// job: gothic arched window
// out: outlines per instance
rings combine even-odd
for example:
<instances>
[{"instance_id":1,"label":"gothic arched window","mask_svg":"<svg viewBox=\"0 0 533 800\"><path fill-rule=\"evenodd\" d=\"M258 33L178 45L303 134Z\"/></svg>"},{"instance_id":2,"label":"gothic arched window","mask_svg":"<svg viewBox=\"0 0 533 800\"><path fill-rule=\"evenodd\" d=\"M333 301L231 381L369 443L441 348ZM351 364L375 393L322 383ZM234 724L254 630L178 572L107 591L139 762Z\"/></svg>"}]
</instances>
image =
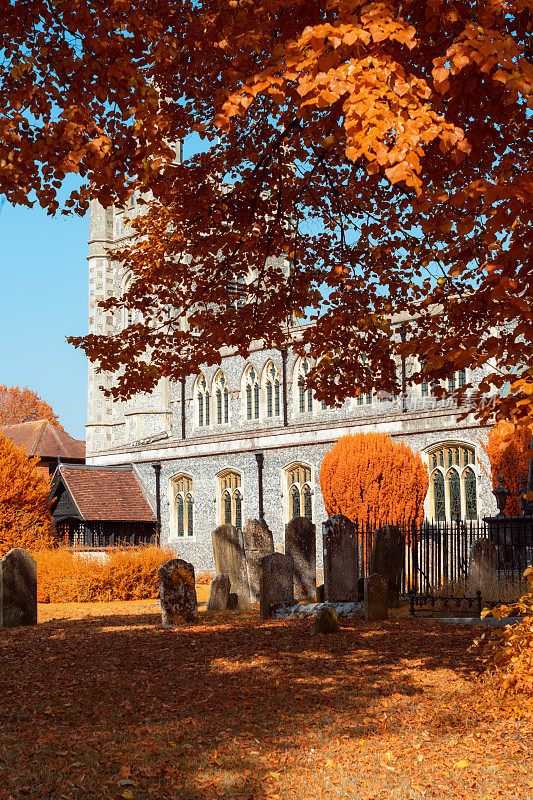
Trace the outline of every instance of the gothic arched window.
<instances>
[{"instance_id":1,"label":"gothic arched window","mask_svg":"<svg viewBox=\"0 0 533 800\"><path fill-rule=\"evenodd\" d=\"M196 394L198 418L198 427L210 426L210 397L209 388L205 377L202 373L197 379L196 384Z\"/></svg>"},{"instance_id":2,"label":"gothic arched window","mask_svg":"<svg viewBox=\"0 0 533 800\"><path fill-rule=\"evenodd\" d=\"M268 361L263 372L263 388L266 399L266 405L265 412L267 418L279 417L281 412L281 387L278 369L272 361Z\"/></svg>"},{"instance_id":3,"label":"gothic arched window","mask_svg":"<svg viewBox=\"0 0 533 800\"><path fill-rule=\"evenodd\" d=\"M294 463L285 469L285 480L284 493L287 499L286 507L287 511L287 522L298 516L304 516L311 520L313 516L312 507L311 467L302 463Z\"/></svg>"},{"instance_id":4,"label":"gothic arched window","mask_svg":"<svg viewBox=\"0 0 533 800\"><path fill-rule=\"evenodd\" d=\"M220 502L218 515L220 524L233 524L238 530L242 530L243 498L241 488L241 477L238 472L231 470L227 470L218 476Z\"/></svg>"},{"instance_id":5,"label":"gothic arched window","mask_svg":"<svg viewBox=\"0 0 533 800\"><path fill-rule=\"evenodd\" d=\"M249 365L246 370L244 376L245 406L245 416L246 420L259 419L260 413L260 389L258 376L253 366Z\"/></svg>"},{"instance_id":6,"label":"gothic arched window","mask_svg":"<svg viewBox=\"0 0 533 800\"><path fill-rule=\"evenodd\" d=\"M171 525L173 530L177 537L192 537L194 534L194 510L193 479L187 475L178 475L171 479Z\"/></svg>"},{"instance_id":7,"label":"gothic arched window","mask_svg":"<svg viewBox=\"0 0 533 800\"><path fill-rule=\"evenodd\" d=\"M431 470L430 497L428 501L429 516L436 521L444 520L453 521L464 519L470 520L477 519L478 509L477 497L478 485L475 450L474 445L466 445L459 443L451 443L433 448L429 455L429 465Z\"/></svg>"},{"instance_id":8,"label":"gothic arched window","mask_svg":"<svg viewBox=\"0 0 533 800\"><path fill-rule=\"evenodd\" d=\"M227 381L223 372L219 370L214 379L214 389L213 393L216 401L216 425L227 424L229 421L229 392L227 386Z\"/></svg>"},{"instance_id":9,"label":"gothic arched window","mask_svg":"<svg viewBox=\"0 0 533 800\"><path fill-rule=\"evenodd\" d=\"M306 380L310 369L310 365L306 356L298 362L297 377L298 399L298 413L313 413L313 392L311 387L306 386Z\"/></svg>"}]
</instances>

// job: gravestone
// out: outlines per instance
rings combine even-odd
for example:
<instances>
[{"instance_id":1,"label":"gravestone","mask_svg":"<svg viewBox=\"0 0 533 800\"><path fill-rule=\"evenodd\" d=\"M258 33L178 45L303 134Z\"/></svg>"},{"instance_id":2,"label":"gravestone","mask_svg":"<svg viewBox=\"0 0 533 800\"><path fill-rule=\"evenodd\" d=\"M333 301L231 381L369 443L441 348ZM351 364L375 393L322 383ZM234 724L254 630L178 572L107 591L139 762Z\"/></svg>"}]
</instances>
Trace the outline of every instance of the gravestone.
<instances>
[{"instance_id":1,"label":"gravestone","mask_svg":"<svg viewBox=\"0 0 533 800\"><path fill-rule=\"evenodd\" d=\"M228 574L221 573L216 575L211 584L210 589L210 593L207 605L207 611L225 611L227 608L230 591L230 580Z\"/></svg>"},{"instance_id":2,"label":"gravestone","mask_svg":"<svg viewBox=\"0 0 533 800\"><path fill-rule=\"evenodd\" d=\"M364 593L364 618L368 621L376 621L388 619L388 607L387 603L388 591L388 587L387 580L381 575L374 573L365 578Z\"/></svg>"},{"instance_id":3,"label":"gravestone","mask_svg":"<svg viewBox=\"0 0 533 800\"><path fill-rule=\"evenodd\" d=\"M480 538L473 542L470 549L469 566L469 576L468 580L469 590L473 595L476 591L481 591L482 598L489 600L497 599L498 595L498 554L497 549L493 542L488 538Z\"/></svg>"},{"instance_id":4,"label":"gravestone","mask_svg":"<svg viewBox=\"0 0 533 800\"><path fill-rule=\"evenodd\" d=\"M343 515L338 514L330 517L323 525L324 581L325 600L329 602L357 602L358 565L355 526L353 522Z\"/></svg>"},{"instance_id":5,"label":"gravestone","mask_svg":"<svg viewBox=\"0 0 533 800\"><path fill-rule=\"evenodd\" d=\"M405 539L396 525L386 525L377 530L374 535L374 539L370 562L370 573L377 573L381 575L387 580L388 592L388 607L398 607L401 587L401 578L405 563Z\"/></svg>"},{"instance_id":6,"label":"gravestone","mask_svg":"<svg viewBox=\"0 0 533 800\"><path fill-rule=\"evenodd\" d=\"M329 607L321 608L315 617L314 626L314 633L328 633L337 632L339 629L339 624L337 614L333 608Z\"/></svg>"},{"instance_id":7,"label":"gravestone","mask_svg":"<svg viewBox=\"0 0 533 800\"><path fill-rule=\"evenodd\" d=\"M274 552L263 556L259 559L259 583L260 615L263 620L271 617L271 604L294 602L294 593L293 574L294 566L292 557L281 553Z\"/></svg>"},{"instance_id":8,"label":"gravestone","mask_svg":"<svg viewBox=\"0 0 533 800\"><path fill-rule=\"evenodd\" d=\"M37 624L37 565L32 556L22 548L14 548L7 553L1 561L0 568L2 579L0 583L2 596L2 627L15 627Z\"/></svg>"},{"instance_id":9,"label":"gravestone","mask_svg":"<svg viewBox=\"0 0 533 800\"><path fill-rule=\"evenodd\" d=\"M296 599L308 600L316 596L316 527L307 517L295 517L285 527L285 553L293 557L294 563L294 591Z\"/></svg>"},{"instance_id":10,"label":"gravestone","mask_svg":"<svg viewBox=\"0 0 533 800\"><path fill-rule=\"evenodd\" d=\"M243 534L232 525L225 524L216 528L212 533L212 537L216 574L228 574L232 591L238 597L237 607L242 610L250 609L250 596L243 539Z\"/></svg>"},{"instance_id":11,"label":"gravestone","mask_svg":"<svg viewBox=\"0 0 533 800\"><path fill-rule=\"evenodd\" d=\"M243 531L243 537L247 576L249 589L250 599L252 603L256 603L260 602L260 590L259 586L260 578L260 560L263 556L274 553L274 545L272 533L264 520L253 519L246 522Z\"/></svg>"},{"instance_id":12,"label":"gravestone","mask_svg":"<svg viewBox=\"0 0 533 800\"><path fill-rule=\"evenodd\" d=\"M161 565L158 570L159 588L163 627L170 627L185 622L194 622L198 620L198 611L194 569L193 565L181 559L177 558L168 561Z\"/></svg>"},{"instance_id":13,"label":"gravestone","mask_svg":"<svg viewBox=\"0 0 533 800\"><path fill-rule=\"evenodd\" d=\"M321 603L325 602L325 597L324 584L322 584L318 586L317 587L316 597L317 603Z\"/></svg>"}]
</instances>

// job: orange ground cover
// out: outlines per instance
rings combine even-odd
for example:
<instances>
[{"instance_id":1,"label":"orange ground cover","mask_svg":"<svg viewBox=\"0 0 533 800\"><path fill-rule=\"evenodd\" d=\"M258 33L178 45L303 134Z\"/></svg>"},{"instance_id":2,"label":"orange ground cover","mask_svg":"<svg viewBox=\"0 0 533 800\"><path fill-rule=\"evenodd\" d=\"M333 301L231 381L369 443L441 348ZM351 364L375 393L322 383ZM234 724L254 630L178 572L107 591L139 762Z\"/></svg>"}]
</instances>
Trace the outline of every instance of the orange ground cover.
<instances>
[{"instance_id":1,"label":"orange ground cover","mask_svg":"<svg viewBox=\"0 0 533 800\"><path fill-rule=\"evenodd\" d=\"M400 620L383 623L353 623L333 636L313 635L309 621L260 621L256 614L232 612L216 615L201 611L199 624L163 630L154 600L107 603L46 604L39 607L40 624L34 628L0 630L0 674L3 678L0 711L0 800L31 798L71 800L156 798L160 800L313 800L391 798L395 800L533 798L533 733L530 722L502 717L490 694L480 705L479 660L468 648L480 628L459 628L422 620Z\"/></svg>"}]
</instances>

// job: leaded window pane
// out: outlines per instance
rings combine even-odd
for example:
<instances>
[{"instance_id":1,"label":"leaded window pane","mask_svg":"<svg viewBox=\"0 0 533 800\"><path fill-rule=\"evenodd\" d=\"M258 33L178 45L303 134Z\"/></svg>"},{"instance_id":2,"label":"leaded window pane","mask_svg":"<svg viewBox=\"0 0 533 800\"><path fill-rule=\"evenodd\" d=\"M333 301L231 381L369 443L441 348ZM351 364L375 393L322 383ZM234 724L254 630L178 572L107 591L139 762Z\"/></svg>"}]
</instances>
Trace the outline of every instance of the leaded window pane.
<instances>
[{"instance_id":1,"label":"leaded window pane","mask_svg":"<svg viewBox=\"0 0 533 800\"><path fill-rule=\"evenodd\" d=\"M371 404L372 402L372 393L370 392L366 394L366 402L367 404Z\"/></svg>"},{"instance_id":2,"label":"leaded window pane","mask_svg":"<svg viewBox=\"0 0 533 800\"><path fill-rule=\"evenodd\" d=\"M300 413L305 413L305 392L303 379L300 379L298 384L299 394L299 409Z\"/></svg>"},{"instance_id":3,"label":"leaded window pane","mask_svg":"<svg viewBox=\"0 0 533 800\"><path fill-rule=\"evenodd\" d=\"M458 374L458 381L459 387L464 387L466 384L466 373L464 370L460 370Z\"/></svg>"},{"instance_id":4,"label":"leaded window pane","mask_svg":"<svg viewBox=\"0 0 533 800\"><path fill-rule=\"evenodd\" d=\"M310 487L306 485L303 490L304 504L304 516L312 521L312 498L311 491Z\"/></svg>"},{"instance_id":5,"label":"leaded window pane","mask_svg":"<svg viewBox=\"0 0 533 800\"><path fill-rule=\"evenodd\" d=\"M432 467L434 470L437 466L437 455L435 454L433 454L432 459Z\"/></svg>"},{"instance_id":6,"label":"leaded window pane","mask_svg":"<svg viewBox=\"0 0 533 800\"><path fill-rule=\"evenodd\" d=\"M454 372L448 379L448 388L449 392L454 392L456 388L456 376Z\"/></svg>"},{"instance_id":7,"label":"leaded window pane","mask_svg":"<svg viewBox=\"0 0 533 800\"><path fill-rule=\"evenodd\" d=\"M206 392L205 397L205 422L206 426L210 426L210 397L209 392Z\"/></svg>"},{"instance_id":8,"label":"leaded window pane","mask_svg":"<svg viewBox=\"0 0 533 800\"><path fill-rule=\"evenodd\" d=\"M193 501L191 495L187 495L187 536L193 536Z\"/></svg>"},{"instance_id":9,"label":"leaded window pane","mask_svg":"<svg viewBox=\"0 0 533 800\"><path fill-rule=\"evenodd\" d=\"M363 403L363 395L361 392L357 397L357 403L358 405L362 405Z\"/></svg>"},{"instance_id":10,"label":"leaded window pane","mask_svg":"<svg viewBox=\"0 0 533 800\"><path fill-rule=\"evenodd\" d=\"M246 389L247 411L247 419L250 420L252 419L252 389L250 385L247 385Z\"/></svg>"},{"instance_id":11,"label":"leaded window pane","mask_svg":"<svg viewBox=\"0 0 533 800\"><path fill-rule=\"evenodd\" d=\"M477 485L475 473L469 466L464 473L465 502L466 520L473 520L477 519Z\"/></svg>"},{"instance_id":12,"label":"leaded window pane","mask_svg":"<svg viewBox=\"0 0 533 800\"><path fill-rule=\"evenodd\" d=\"M242 498L240 492L237 491L235 495L235 526L238 530L242 530Z\"/></svg>"},{"instance_id":13,"label":"leaded window pane","mask_svg":"<svg viewBox=\"0 0 533 800\"><path fill-rule=\"evenodd\" d=\"M217 424L222 424L222 393L220 389L217 389L216 393L217 403Z\"/></svg>"},{"instance_id":14,"label":"leaded window pane","mask_svg":"<svg viewBox=\"0 0 533 800\"><path fill-rule=\"evenodd\" d=\"M273 390L272 383L269 381L267 384L267 416L272 418L273 412Z\"/></svg>"},{"instance_id":15,"label":"leaded window pane","mask_svg":"<svg viewBox=\"0 0 533 800\"><path fill-rule=\"evenodd\" d=\"M232 524L231 502L231 498L229 493L225 492L223 497L224 511L224 524Z\"/></svg>"},{"instance_id":16,"label":"leaded window pane","mask_svg":"<svg viewBox=\"0 0 533 800\"><path fill-rule=\"evenodd\" d=\"M453 469L448 473L448 488L449 496L450 516L453 522L461 518L461 495L460 480L458 472Z\"/></svg>"},{"instance_id":17,"label":"leaded window pane","mask_svg":"<svg viewBox=\"0 0 533 800\"><path fill-rule=\"evenodd\" d=\"M198 395L198 424L200 427L203 426L203 396L200 392Z\"/></svg>"},{"instance_id":18,"label":"leaded window pane","mask_svg":"<svg viewBox=\"0 0 533 800\"><path fill-rule=\"evenodd\" d=\"M184 536L184 505L182 496L178 495L176 499L177 509L177 532L178 536Z\"/></svg>"},{"instance_id":19,"label":"leaded window pane","mask_svg":"<svg viewBox=\"0 0 533 800\"><path fill-rule=\"evenodd\" d=\"M229 393L227 388L224 388L224 422L228 424L229 418Z\"/></svg>"},{"instance_id":20,"label":"leaded window pane","mask_svg":"<svg viewBox=\"0 0 533 800\"><path fill-rule=\"evenodd\" d=\"M439 466L444 467L444 451L442 450L440 451L439 452Z\"/></svg>"},{"instance_id":21,"label":"leaded window pane","mask_svg":"<svg viewBox=\"0 0 533 800\"><path fill-rule=\"evenodd\" d=\"M280 383L277 379L275 382L275 417L280 416Z\"/></svg>"},{"instance_id":22,"label":"leaded window pane","mask_svg":"<svg viewBox=\"0 0 533 800\"><path fill-rule=\"evenodd\" d=\"M445 501L444 482L444 478L441 472L439 470L433 474L433 490L434 512L434 517L436 521L445 520Z\"/></svg>"},{"instance_id":23,"label":"leaded window pane","mask_svg":"<svg viewBox=\"0 0 533 800\"><path fill-rule=\"evenodd\" d=\"M293 486L291 490L291 519L293 519L300 516L300 494L299 490L297 486Z\"/></svg>"},{"instance_id":24,"label":"leaded window pane","mask_svg":"<svg viewBox=\"0 0 533 800\"><path fill-rule=\"evenodd\" d=\"M255 383L254 390L254 415L255 419L259 419L259 398L260 394L259 385Z\"/></svg>"},{"instance_id":25,"label":"leaded window pane","mask_svg":"<svg viewBox=\"0 0 533 800\"><path fill-rule=\"evenodd\" d=\"M453 463L453 454L451 449L449 449L447 450L448 460L448 467L451 467Z\"/></svg>"},{"instance_id":26,"label":"leaded window pane","mask_svg":"<svg viewBox=\"0 0 533 800\"><path fill-rule=\"evenodd\" d=\"M429 392L429 386L427 381L425 378L422 380L421 389L421 395L424 396L428 396Z\"/></svg>"},{"instance_id":27,"label":"leaded window pane","mask_svg":"<svg viewBox=\"0 0 533 800\"><path fill-rule=\"evenodd\" d=\"M307 394L307 401L308 411L312 413L313 407L313 396L312 389L308 387Z\"/></svg>"},{"instance_id":28,"label":"leaded window pane","mask_svg":"<svg viewBox=\"0 0 533 800\"><path fill-rule=\"evenodd\" d=\"M323 410L327 410L327 404L325 400L322 400L321 403L321 409Z\"/></svg>"}]
</instances>

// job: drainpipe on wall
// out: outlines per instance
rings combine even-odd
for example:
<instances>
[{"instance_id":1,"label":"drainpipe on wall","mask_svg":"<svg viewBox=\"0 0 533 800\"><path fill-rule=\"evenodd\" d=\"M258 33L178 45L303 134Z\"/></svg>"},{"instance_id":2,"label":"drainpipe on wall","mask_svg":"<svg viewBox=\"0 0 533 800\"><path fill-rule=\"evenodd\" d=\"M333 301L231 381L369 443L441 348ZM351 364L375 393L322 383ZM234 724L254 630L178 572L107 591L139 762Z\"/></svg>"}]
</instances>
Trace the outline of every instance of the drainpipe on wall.
<instances>
[{"instance_id":1,"label":"drainpipe on wall","mask_svg":"<svg viewBox=\"0 0 533 800\"><path fill-rule=\"evenodd\" d=\"M160 484L161 463L152 463L155 474L155 488L156 510L156 521L157 544L160 545L161 527L161 507Z\"/></svg>"},{"instance_id":2,"label":"drainpipe on wall","mask_svg":"<svg viewBox=\"0 0 533 800\"><path fill-rule=\"evenodd\" d=\"M284 347L281 351L282 363L282 386L283 408L283 421L284 426L288 426L287 387L287 376L286 372L287 360L287 351Z\"/></svg>"},{"instance_id":3,"label":"drainpipe on wall","mask_svg":"<svg viewBox=\"0 0 533 800\"><path fill-rule=\"evenodd\" d=\"M181 438L184 439L186 438L186 425L185 402L185 396L186 382L184 377L181 380Z\"/></svg>"},{"instance_id":4,"label":"drainpipe on wall","mask_svg":"<svg viewBox=\"0 0 533 800\"><path fill-rule=\"evenodd\" d=\"M258 489L259 511L259 519L262 520L264 519L263 492L263 473L264 455L263 451L255 451L255 457L257 462L258 472Z\"/></svg>"}]
</instances>

